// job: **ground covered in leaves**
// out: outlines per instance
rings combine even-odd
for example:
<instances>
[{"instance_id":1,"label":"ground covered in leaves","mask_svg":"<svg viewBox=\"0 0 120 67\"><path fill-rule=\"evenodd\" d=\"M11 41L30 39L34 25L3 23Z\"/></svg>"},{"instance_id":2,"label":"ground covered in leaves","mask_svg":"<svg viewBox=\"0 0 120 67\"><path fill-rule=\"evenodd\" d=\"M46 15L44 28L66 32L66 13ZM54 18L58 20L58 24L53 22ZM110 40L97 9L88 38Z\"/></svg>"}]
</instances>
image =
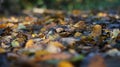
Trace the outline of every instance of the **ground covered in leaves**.
<instances>
[{"instance_id":1,"label":"ground covered in leaves","mask_svg":"<svg viewBox=\"0 0 120 67\"><path fill-rule=\"evenodd\" d=\"M52 10L54 11L45 11L45 12L28 16L19 16L1 17L0 20L0 67L120 67L120 18L119 14L116 13L118 12L108 12L110 11L102 12L82 12L78 10L74 10L72 13L68 13L61 11L56 11Z\"/></svg>"}]
</instances>

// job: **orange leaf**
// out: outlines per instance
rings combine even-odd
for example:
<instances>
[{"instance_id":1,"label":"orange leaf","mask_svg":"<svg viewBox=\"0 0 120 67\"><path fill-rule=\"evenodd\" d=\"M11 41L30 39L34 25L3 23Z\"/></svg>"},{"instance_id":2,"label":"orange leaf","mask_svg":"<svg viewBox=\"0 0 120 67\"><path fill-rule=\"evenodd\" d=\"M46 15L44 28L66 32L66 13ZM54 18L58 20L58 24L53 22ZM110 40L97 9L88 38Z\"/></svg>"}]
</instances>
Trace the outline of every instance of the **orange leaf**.
<instances>
[{"instance_id":1,"label":"orange leaf","mask_svg":"<svg viewBox=\"0 0 120 67\"><path fill-rule=\"evenodd\" d=\"M7 26L7 24L0 24L0 28L6 28Z\"/></svg>"}]
</instances>

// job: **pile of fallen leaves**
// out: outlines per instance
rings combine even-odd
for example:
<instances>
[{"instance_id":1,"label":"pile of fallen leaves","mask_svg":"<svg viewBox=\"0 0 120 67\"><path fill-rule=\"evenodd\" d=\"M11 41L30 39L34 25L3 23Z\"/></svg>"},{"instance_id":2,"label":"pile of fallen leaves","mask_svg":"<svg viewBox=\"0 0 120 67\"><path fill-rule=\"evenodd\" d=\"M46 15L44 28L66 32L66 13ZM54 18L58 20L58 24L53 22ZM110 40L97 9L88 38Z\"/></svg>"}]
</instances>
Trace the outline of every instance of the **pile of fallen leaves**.
<instances>
[{"instance_id":1,"label":"pile of fallen leaves","mask_svg":"<svg viewBox=\"0 0 120 67\"><path fill-rule=\"evenodd\" d=\"M21 16L17 17L13 16L9 17L1 17L0 20L0 67L119 67L120 61L119 62L120 56L120 17L117 13L105 12L96 12L95 14L90 12L86 12L82 13L78 10L74 10L71 14L59 11L49 11L43 12L40 14L28 16Z\"/></svg>"}]
</instances>

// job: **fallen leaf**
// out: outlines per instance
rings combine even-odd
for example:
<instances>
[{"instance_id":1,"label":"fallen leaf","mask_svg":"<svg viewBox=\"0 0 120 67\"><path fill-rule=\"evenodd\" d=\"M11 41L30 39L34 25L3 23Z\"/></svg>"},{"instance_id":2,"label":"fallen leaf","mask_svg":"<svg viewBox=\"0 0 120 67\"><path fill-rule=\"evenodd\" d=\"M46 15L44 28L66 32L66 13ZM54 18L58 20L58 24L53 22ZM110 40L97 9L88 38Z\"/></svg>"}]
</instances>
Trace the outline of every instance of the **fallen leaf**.
<instances>
[{"instance_id":1,"label":"fallen leaf","mask_svg":"<svg viewBox=\"0 0 120 67\"><path fill-rule=\"evenodd\" d=\"M78 32L77 31L74 35L74 37L78 37L83 33Z\"/></svg>"},{"instance_id":2,"label":"fallen leaf","mask_svg":"<svg viewBox=\"0 0 120 67\"><path fill-rule=\"evenodd\" d=\"M107 15L107 13L100 12L96 15L99 17L106 17Z\"/></svg>"},{"instance_id":3,"label":"fallen leaf","mask_svg":"<svg viewBox=\"0 0 120 67\"><path fill-rule=\"evenodd\" d=\"M35 61L42 61L55 59L56 60L64 60L69 59L73 56L71 54L63 53L49 53L47 54L43 52L43 53L38 54L38 55L35 59ZM39 57L39 55L40 55L40 56Z\"/></svg>"},{"instance_id":4,"label":"fallen leaf","mask_svg":"<svg viewBox=\"0 0 120 67\"><path fill-rule=\"evenodd\" d=\"M30 40L28 40L25 46L25 48L32 48L33 44L34 46L34 42L31 38Z\"/></svg>"},{"instance_id":5,"label":"fallen leaf","mask_svg":"<svg viewBox=\"0 0 120 67\"><path fill-rule=\"evenodd\" d=\"M0 28L6 28L7 26L7 24L0 24Z\"/></svg>"},{"instance_id":6,"label":"fallen leaf","mask_svg":"<svg viewBox=\"0 0 120 67\"><path fill-rule=\"evenodd\" d=\"M38 50L35 52L35 56L36 58L41 56L44 55L50 54L48 51L44 50Z\"/></svg>"},{"instance_id":7,"label":"fallen leaf","mask_svg":"<svg viewBox=\"0 0 120 67\"><path fill-rule=\"evenodd\" d=\"M73 25L74 27L79 29L82 30L86 28L86 25L84 21L80 21Z\"/></svg>"},{"instance_id":8,"label":"fallen leaf","mask_svg":"<svg viewBox=\"0 0 120 67\"><path fill-rule=\"evenodd\" d=\"M74 67L70 62L66 61L61 61L58 63L58 67Z\"/></svg>"},{"instance_id":9,"label":"fallen leaf","mask_svg":"<svg viewBox=\"0 0 120 67\"><path fill-rule=\"evenodd\" d=\"M93 26L93 30L91 34L94 38L95 37L100 36L102 33L102 26L100 25L95 25Z\"/></svg>"},{"instance_id":10,"label":"fallen leaf","mask_svg":"<svg viewBox=\"0 0 120 67\"><path fill-rule=\"evenodd\" d=\"M101 56L98 55L94 56L90 61L90 65L89 63L88 67L106 67L104 59L101 57Z\"/></svg>"},{"instance_id":11,"label":"fallen leaf","mask_svg":"<svg viewBox=\"0 0 120 67\"><path fill-rule=\"evenodd\" d=\"M14 40L11 42L12 47L20 47L20 45L18 41Z\"/></svg>"},{"instance_id":12,"label":"fallen leaf","mask_svg":"<svg viewBox=\"0 0 120 67\"><path fill-rule=\"evenodd\" d=\"M0 53L2 53L6 52L6 50L2 48L0 48Z\"/></svg>"},{"instance_id":13,"label":"fallen leaf","mask_svg":"<svg viewBox=\"0 0 120 67\"><path fill-rule=\"evenodd\" d=\"M63 44L57 41L53 41L53 43L51 40L50 45L53 45L57 47L64 48Z\"/></svg>"}]
</instances>

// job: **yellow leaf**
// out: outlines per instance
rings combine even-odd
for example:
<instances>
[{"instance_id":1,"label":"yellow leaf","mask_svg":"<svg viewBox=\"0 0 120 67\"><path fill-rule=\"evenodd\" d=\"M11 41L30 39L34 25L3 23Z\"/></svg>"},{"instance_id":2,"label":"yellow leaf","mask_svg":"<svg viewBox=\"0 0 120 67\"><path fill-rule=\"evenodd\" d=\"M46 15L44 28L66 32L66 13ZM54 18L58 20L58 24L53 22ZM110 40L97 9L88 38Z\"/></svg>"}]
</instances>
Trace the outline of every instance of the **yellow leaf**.
<instances>
[{"instance_id":1,"label":"yellow leaf","mask_svg":"<svg viewBox=\"0 0 120 67\"><path fill-rule=\"evenodd\" d=\"M46 28L42 28L41 31L41 32L45 32L46 30Z\"/></svg>"},{"instance_id":2,"label":"yellow leaf","mask_svg":"<svg viewBox=\"0 0 120 67\"><path fill-rule=\"evenodd\" d=\"M106 17L108 15L105 13L101 12L96 15L99 17Z\"/></svg>"},{"instance_id":3,"label":"yellow leaf","mask_svg":"<svg viewBox=\"0 0 120 67\"><path fill-rule=\"evenodd\" d=\"M70 62L66 61L62 61L58 63L58 67L74 67Z\"/></svg>"},{"instance_id":4,"label":"yellow leaf","mask_svg":"<svg viewBox=\"0 0 120 67\"><path fill-rule=\"evenodd\" d=\"M18 19L12 16L11 19L10 17L11 22L18 22Z\"/></svg>"},{"instance_id":5,"label":"yellow leaf","mask_svg":"<svg viewBox=\"0 0 120 67\"><path fill-rule=\"evenodd\" d=\"M44 60L43 56L48 56L50 53L48 51L44 50L38 50L35 52L35 56L34 61L39 61ZM47 59L47 58L46 57L46 59Z\"/></svg>"},{"instance_id":6,"label":"yellow leaf","mask_svg":"<svg viewBox=\"0 0 120 67\"><path fill-rule=\"evenodd\" d=\"M32 48L32 47L34 43L35 42L31 39L29 40L28 40L25 46L25 48Z\"/></svg>"},{"instance_id":7,"label":"yellow leaf","mask_svg":"<svg viewBox=\"0 0 120 67\"><path fill-rule=\"evenodd\" d=\"M81 33L77 32L74 34L74 37L77 37L81 35Z\"/></svg>"},{"instance_id":8,"label":"yellow leaf","mask_svg":"<svg viewBox=\"0 0 120 67\"><path fill-rule=\"evenodd\" d=\"M33 38L37 36L37 34L32 34L32 36Z\"/></svg>"},{"instance_id":9,"label":"yellow leaf","mask_svg":"<svg viewBox=\"0 0 120 67\"><path fill-rule=\"evenodd\" d=\"M35 53L36 58L37 57L41 57L39 56L43 55L49 54L49 52L45 50L37 50Z\"/></svg>"},{"instance_id":10,"label":"yellow leaf","mask_svg":"<svg viewBox=\"0 0 120 67\"><path fill-rule=\"evenodd\" d=\"M93 25L93 30L91 35L94 37L99 36L101 35L102 31L102 26L100 25L95 25L94 27Z\"/></svg>"},{"instance_id":11,"label":"yellow leaf","mask_svg":"<svg viewBox=\"0 0 120 67\"><path fill-rule=\"evenodd\" d=\"M0 53L2 53L6 52L5 49L1 48L0 49Z\"/></svg>"},{"instance_id":12,"label":"yellow leaf","mask_svg":"<svg viewBox=\"0 0 120 67\"><path fill-rule=\"evenodd\" d=\"M7 22L7 26L12 27L14 26L14 24L9 22L8 24Z\"/></svg>"}]
</instances>

